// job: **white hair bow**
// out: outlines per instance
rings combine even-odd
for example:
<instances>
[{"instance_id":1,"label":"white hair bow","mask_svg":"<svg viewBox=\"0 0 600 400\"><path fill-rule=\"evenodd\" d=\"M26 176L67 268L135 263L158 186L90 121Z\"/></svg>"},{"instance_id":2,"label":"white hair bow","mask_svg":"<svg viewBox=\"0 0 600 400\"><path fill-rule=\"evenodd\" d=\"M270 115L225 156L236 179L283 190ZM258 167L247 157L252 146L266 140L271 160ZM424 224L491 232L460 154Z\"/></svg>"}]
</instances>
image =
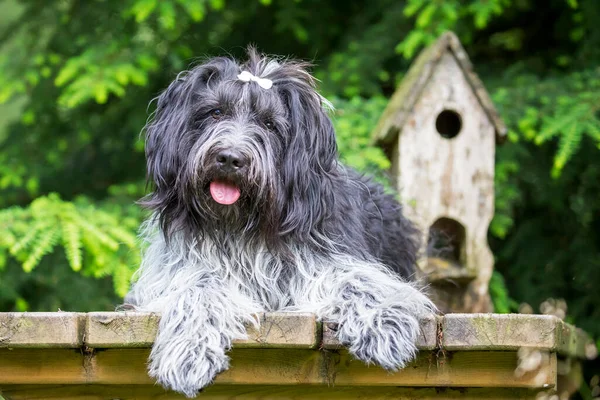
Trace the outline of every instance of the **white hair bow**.
<instances>
[{"instance_id":1,"label":"white hair bow","mask_svg":"<svg viewBox=\"0 0 600 400\"><path fill-rule=\"evenodd\" d=\"M264 89L270 89L274 83L270 80L265 78L260 78L255 76L249 72L247 71L243 71L237 76L241 81L248 82L253 81L257 83Z\"/></svg>"}]
</instances>

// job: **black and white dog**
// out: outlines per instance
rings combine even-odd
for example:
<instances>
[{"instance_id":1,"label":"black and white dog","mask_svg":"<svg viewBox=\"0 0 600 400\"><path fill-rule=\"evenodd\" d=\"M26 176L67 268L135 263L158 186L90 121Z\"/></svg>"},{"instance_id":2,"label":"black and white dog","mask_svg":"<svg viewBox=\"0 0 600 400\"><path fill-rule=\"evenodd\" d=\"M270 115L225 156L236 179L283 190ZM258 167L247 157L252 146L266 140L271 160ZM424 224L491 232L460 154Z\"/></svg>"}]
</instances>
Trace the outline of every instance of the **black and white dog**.
<instances>
[{"instance_id":1,"label":"black and white dog","mask_svg":"<svg viewBox=\"0 0 600 400\"><path fill-rule=\"evenodd\" d=\"M327 112L330 104L315 91L315 81L302 62L267 58L250 49L248 62L241 64L230 58L214 58L179 76L158 99L157 110L147 127L146 148L148 173L155 190L142 202L154 213L142 231L147 245L137 279L126 299L136 310L159 312L163 314L149 363L149 374L165 387L193 396L229 366L228 352L234 339L245 337L245 324L256 324L256 313L271 311L298 311L314 313L321 319L339 323L338 338L357 359L393 370L401 368L415 356L420 316L433 312L436 306L408 279L413 275L418 247L418 232L402 214L400 205L380 186L339 164L334 130Z\"/></svg>"}]
</instances>

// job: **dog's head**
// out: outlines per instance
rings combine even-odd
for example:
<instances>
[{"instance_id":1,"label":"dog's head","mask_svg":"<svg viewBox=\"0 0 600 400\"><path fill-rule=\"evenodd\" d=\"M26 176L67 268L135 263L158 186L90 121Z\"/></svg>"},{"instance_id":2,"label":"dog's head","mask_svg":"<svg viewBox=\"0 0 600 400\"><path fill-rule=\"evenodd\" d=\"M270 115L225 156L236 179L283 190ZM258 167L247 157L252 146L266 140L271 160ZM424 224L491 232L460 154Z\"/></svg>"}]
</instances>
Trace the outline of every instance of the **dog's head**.
<instances>
[{"instance_id":1,"label":"dog's head","mask_svg":"<svg viewBox=\"0 0 600 400\"><path fill-rule=\"evenodd\" d=\"M250 49L248 62L241 64L230 58L213 58L181 75L159 96L156 112L146 128L146 148L148 176L154 185L154 191L142 203L159 214L162 231L168 236L179 229L192 236L219 231L232 233L261 234L271 242L291 234L308 237L326 215L331 188L331 176L337 171L337 152L333 127L327 113L328 103L315 91L315 80L307 71L307 65L300 62L267 58Z\"/></svg>"}]
</instances>

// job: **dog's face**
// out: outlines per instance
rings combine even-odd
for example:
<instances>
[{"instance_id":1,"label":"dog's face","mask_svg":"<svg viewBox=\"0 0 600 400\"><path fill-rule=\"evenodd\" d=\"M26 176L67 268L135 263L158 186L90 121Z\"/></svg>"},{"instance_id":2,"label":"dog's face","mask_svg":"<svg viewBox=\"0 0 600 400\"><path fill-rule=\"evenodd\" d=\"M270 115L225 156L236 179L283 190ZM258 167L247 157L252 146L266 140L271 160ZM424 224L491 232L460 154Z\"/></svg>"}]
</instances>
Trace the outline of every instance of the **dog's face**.
<instances>
[{"instance_id":1,"label":"dog's face","mask_svg":"<svg viewBox=\"0 0 600 400\"><path fill-rule=\"evenodd\" d=\"M167 236L180 229L192 235L216 232L262 234L270 241L289 234L307 235L324 218L323 197L328 195L331 174L336 170L336 148L333 128L324 108L324 100L315 92L314 81L301 63L268 59L250 49L248 62L241 65L229 58L215 58L178 77L159 98L155 116L147 127L146 151L149 178L153 180L155 190L144 203L159 214L162 227Z\"/></svg>"}]
</instances>

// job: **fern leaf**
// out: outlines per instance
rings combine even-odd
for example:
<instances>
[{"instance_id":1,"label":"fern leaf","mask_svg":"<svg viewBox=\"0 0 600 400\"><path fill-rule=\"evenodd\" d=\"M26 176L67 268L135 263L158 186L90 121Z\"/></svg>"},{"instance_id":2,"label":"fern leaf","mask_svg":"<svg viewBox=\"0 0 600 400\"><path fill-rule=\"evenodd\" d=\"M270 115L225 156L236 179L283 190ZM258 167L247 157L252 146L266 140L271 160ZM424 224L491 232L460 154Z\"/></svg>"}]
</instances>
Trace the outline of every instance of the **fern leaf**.
<instances>
[{"instance_id":1,"label":"fern leaf","mask_svg":"<svg viewBox=\"0 0 600 400\"><path fill-rule=\"evenodd\" d=\"M133 272L126 263L118 263L114 270L112 274L114 290L119 296L124 297L129 289L131 277Z\"/></svg>"},{"instance_id":2,"label":"fern leaf","mask_svg":"<svg viewBox=\"0 0 600 400\"><path fill-rule=\"evenodd\" d=\"M107 229L111 236L116 239L130 248L135 248L137 240L136 235L129 231L118 226L108 226Z\"/></svg>"},{"instance_id":3,"label":"fern leaf","mask_svg":"<svg viewBox=\"0 0 600 400\"><path fill-rule=\"evenodd\" d=\"M535 138L535 143L539 145L559 134L566 128L572 125L576 120L578 116L572 113L569 113L565 115L560 115L546 122L543 126L539 133Z\"/></svg>"},{"instance_id":4,"label":"fern leaf","mask_svg":"<svg viewBox=\"0 0 600 400\"><path fill-rule=\"evenodd\" d=\"M80 230L76 224L70 221L62 220L62 241L69 264L74 271L80 271L82 266L82 255L81 250L82 244L81 239Z\"/></svg>"},{"instance_id":5,"label":"fern leaf","mask_svg":"<svg viewBox=\"0 0 600 400\"><path fill-rule=\"evenodd\" d=\"M588 135L600 145L600 121L594 119L587 121L587 122L585 127Z\"/></svg>"},{"instance_id":6,"label":"fern leaf","mask_svg":"<svg viewBox=\"0 0 600 400\"><path fill-rule=\"evenodd\" d=\"M581 143L583 132L582 125L574 121L569 130L562 135L559 142L559 146L554 160L554 164L552 172L552 177L558 177L560 174L566 163L577 150Z\"/></svg>"},{"instance_id":7,"label":"fern leaf","mask_svg":"<svg viewBox=\"0 0 600 400\"><path fill-rule=\"evenodd\" d=\"M86 267L89 273L90 272L96 277L104 276L109 272L106 266L107 265L106 258L107 252L103 250L100 246L98 242L88 235L82 236L82 241L85 248L91 257L93 261L89 265L93 265L94 269L90 270Z\"/></svg>"},{"instance_id":8,"label":"fern leaf","mask_svg":"<svg viewBox=\"0 0 600 400\"><path fill-rule=\"evenodd\" d=\"M51 252L58 240L59 232L58 227L51 227L44 231L40 232L39 238L36 242L36 246L30 254L28 258L23 262L23 270L28 273L32 271L39 263L42 257L47 254Z\"/></svg>"},{"instance_id":9,"label":"fern leaf","mask_svg":"<svg viewBox=\"0 0 600 400\"><path fill-rule=\"evenodd\" d=\"M12 255L16 255L31 245L32 243L36 242L36 239L42 230L43 231L48 226L47 222L35 223L28 232L10 248L10 252Z\"/></svg>"},{"instance_id":10,"label":"fern leaf","mask_svg":"<svg viewBox=\"0 0 600 400\"><path fill-rule=\"evenodd\" d=\"M103 232L95 226L82 218L78 218L76 222L83 230L86 233L105 246L112 250L116 251L120 245L109 236Z\"/></svg>"}]
</instances>

